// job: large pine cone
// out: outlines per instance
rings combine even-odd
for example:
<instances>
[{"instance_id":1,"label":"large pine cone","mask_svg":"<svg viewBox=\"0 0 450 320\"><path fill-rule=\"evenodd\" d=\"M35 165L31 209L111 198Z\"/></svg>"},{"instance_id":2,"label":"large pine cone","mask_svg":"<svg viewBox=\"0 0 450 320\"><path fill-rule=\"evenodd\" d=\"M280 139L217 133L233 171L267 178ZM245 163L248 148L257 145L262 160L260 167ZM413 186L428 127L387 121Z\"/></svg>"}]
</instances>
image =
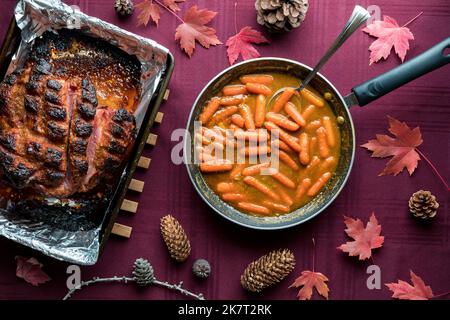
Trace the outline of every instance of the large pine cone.
<instances>
[{"instance_id":1,"label":"large pine cone","mask_svg":"<svg viewBox=\"0 0 450 320\"><path fill-rule=\"evenodd\" d=\"M244 289L253 292L260 292L264 289L283 280L290 272L292 272L295 266L295 258L292 252L288 249L280 250L271 252L263 256L257 260L249 264L241 276L241 284Z\"/></svg>"},{"instance_id":2,"label":"large pine cone","mask_svg":"<svg viewBox=\"0 0 450 320\"><path fill-rule=\"evenodd\" d=\"M304 20L308 9L308 0L256 0L255 6L257 13L257 21L260 25L264 25L269 31L277 33L277 32L290 31L295 28L299 27Z\"/></svg>"},{"instance_id":3,"label":"large pine cone","mask_svg":"<svg viewBox=\"0 0 450 320\"><path fill-rule=\"evenodd\" d=\"M436 200L435 196L429 191L419 190L412 195L409 201L409 209L411 213L414 217L419 219L426 220L433 218L437 213L437 209L439 208L439 204Z\"/></svg>"},{"instance_id":4,"label":"large pine cone","mask_svg":"<svg viewBox=\"0 0 450 320\"><path fill-rule=\"evenodd\" d=\"M170 254L173 259L180 262L185 261L189 256L191 252L191 248L190 243L184 230L180 223L171 215L167 215L160 219L161 221L160 225L162 236Z\"/></svg>"}]
</instances>

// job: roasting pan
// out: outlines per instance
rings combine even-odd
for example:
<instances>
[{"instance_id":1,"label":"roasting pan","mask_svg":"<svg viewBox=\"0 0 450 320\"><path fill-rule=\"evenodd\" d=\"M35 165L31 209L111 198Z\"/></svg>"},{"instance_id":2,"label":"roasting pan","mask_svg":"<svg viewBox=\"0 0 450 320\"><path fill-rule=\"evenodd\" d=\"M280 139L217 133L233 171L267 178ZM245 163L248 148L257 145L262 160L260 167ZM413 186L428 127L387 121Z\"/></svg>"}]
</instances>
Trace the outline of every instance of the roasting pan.
<instances>
[{"instance_id":1,"label":"roasting pan","mask_svg":"<svg viewBox=\"0 0 450 320\"><path fill-rule=\"evenodd\" d=\"M169 52L167 52L167 58L165 70L161 77L156 90L146 110L143 121L131 152L125 166L124 173L115 185L110 202L105 211L101 220L99 244L99 256L103 250L108 239L127 191L129 185L137 166L140 157L146 144L147 139L153 126L156 115L163 100L164 95L167 89L173 72L174 64L174 56ZM17 25L15 18L13 17L0 49L0 82L4 79L6 73L9 65L14 54L17 50L20 43L21 35L21 31ZM81 262L74 259L57 257L58 259L81 264L94 264Z\"/></svg>"}]
</instances>

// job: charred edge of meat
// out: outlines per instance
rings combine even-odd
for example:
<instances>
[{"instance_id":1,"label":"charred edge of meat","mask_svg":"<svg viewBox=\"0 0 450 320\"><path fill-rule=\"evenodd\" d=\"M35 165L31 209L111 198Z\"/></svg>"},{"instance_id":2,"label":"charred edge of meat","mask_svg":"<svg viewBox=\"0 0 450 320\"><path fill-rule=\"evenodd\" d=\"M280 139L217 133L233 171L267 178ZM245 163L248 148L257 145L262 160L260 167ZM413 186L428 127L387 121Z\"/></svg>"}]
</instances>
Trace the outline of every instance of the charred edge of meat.
<instances>
[{"instance_id":1,"label":"charred edge of meat","mask_svg":"<svg viewBox=\"0 0 450 320\"><path fill-rule=\"evenodd\" d=\"M57 106L51 105L47 108L47 110L46 111L49 116L54 119L58 120L62 120L66 119L66 110L63 108Z\"/></svg>"},{"instance_id":2,"label":"charred edge of meat","mask_svg":"<svg viewBox=\"0 0 450 320\"><path fill-rule=\"evenodd\" d=\"M118 109L112 118L112 120L118 123L127 122L134 122L134 116L125 109Z\"/></svg>"},{"instance_id":3,"label":"charred edge of meat","mask_svg":"<svg viewBox=\"0 0 450 320\"><path fill-rule=\"evenodd\" d=\"M35 142L31 142L27 145L26 152L27 154L34 157L34 158L38 160L41 159L41 146L39 143Z\"/></svg>"},{"instance_id":4,"label":"charred edge of meat","mask_svg":"<svg viewBox=\"0 0 450 320\"><path fill-rule=\"evenodd\" d=\"M56 94L53 92L49 91L45 91L45 95L44 96L46 101L55 104L61 104L60 97Z\"/></svg>"},{"instance_id":5,"label":"charred edge of meat","mask_svg":"<svg viewBox=\"0 0 450 320\"><path fill-rule=\"evenodd\" d=\"M41 75L37 74L32 74L27 84L26 85L26 89L31 92L35 92L39 89L40 81L42 77Z\"/></svg>"},{"instance_id":6,"label":"charred edge of meat","mask_svg":"<svg viewBox=\"0 0 450 320\"><path fill-rule=\"evenodd\" d=\"M14 162L13 156L4 152L0 149L0 165L6 177L12 184L18 188L21 188L25 186L32 174L32 170L26 167L26 164L20 163L15 167Z\"/></svg>"},{"instance_id":7,"label":"charred edge of meat","mask_svg":"<svg viewBox=\"0 0 450 320\"><path fill-rule=\"evenodd\" d=\"M109 145L108 147L108 151L113 154L120 154L120 155L125 153L126 149L123 145L121 145L119 141L114 139L112 140L111 140Z\"/></svg>"},{"instance_id":8,"label":"charred edge of meat","mask_svg":"<svg viewBox=\"0 0 450 320\"><path fill-rule=\"evenodd\" d=\"M94 86L88 79L83 79L81 84L82 88L82 97L83 101L91 103L95 108L98 104L97 96L95 87Z\"/></svg>"},{"instance_id":9,"label":"charred edge of meat","mask_svg":"<svg viewBox=\"0 0 450 320\"><path fill-rule=\"evenodd\" d=\"M93 128L92 124L87 123L79 119L77 119L75 123L75 127L74 128L75 132L78 137L88 137L92 134Z\"/></svg>"},{"instance_id":10,"label":"charred edge of meat","mask_svg":"<svg viewBox=\"0 0 450 320\"><path fill-rule=\"evenodd\" d=\"M119 161L111 156L112 155L108 155L106 158L104 164L106 173L107 172L112 172L118 169L120 165L120 161Z\"/></svg>"},{"instance_id":11,"label":"charred edge of meat","mask_svg":"<svg viewBox=\"0 0 450 320\"><path fill-rule=\"evenodd\" d=\"M50 166L52 167L59 168L62 162L62 152L59 151L52 148L47 148L47 150L45 156L45 163Z\"/></svg>"},{"instance_id":12,"label":"charred edge of meat","mask_svg":"<svg viewBox=\"0 0 450 320\"><path fill-rule=\"evenodd\" d=\"M96 110L96 109L88 104L83 103L79 103L77 107L78 111L84 119L88 120L92 120L95 118Z\"/></svg>"},{"instance_id":13,"label":"charred edge of meat","mask_svg":"<svg viewBox=\"0 0 450 320\"><path fill-rule=\"evenodd\" d=\"M47 170L46 175L48 185L53 186L57 186L62 182L65 177L65 173L51 170Z\"/></svg>"},{"instance_id":14,"label":"charred edge of meat","mask_svg":"<svg viewBox=\"0 0 450 320\"><path fill-rule=\"evenodd\" d=\"M33 68L33 71L36 73L48 75L50 72L52 67L46 60L42 59L38 59L35 64Z\"/></svg>"},{"instance_id":15,"label":"charred edge of meat","mask_svg":"<svg viewBox=\"0 0 450 320\"><path fill-rule=\"evenodd\" d=\"M54 90L59 91L61 90L62 86L58 81L51 79L50 78L47 82L47 87Z\"/></svg>"},{"instance_id":16,"label":"charred edge of meat","mask_svg":"<svg viewBox=\"0 0 450 320\"><path fill-rule=\"evenodd\" d=\"M80 175L84 175L87 173L88 169L88 165L87 161L76 159L73 161L73 165L78 171Z\"/></svg>"},{"instance_id":17,"label":"charred edge of meat","mask_svg":"<svg viewBox=\"0 0 450 320\"><path fill-rule=\"evenodd\" d=\"M39 99L39 98L28 95L25 95L24 100L24 106L26 110L27 111L35 114L38 113L39 109L39 104L37 100Z\"/></svg>"},{"instance_id":18,"label":"charred edge of meat","mask_svg":"<svg viewBox=\"0 0 450 320\"><path fill-rule=\"evenodd\" d=\"M76 139L71 143L70 147L72 152L76 154L82 155L86 154L87 146L88 142L86 140L82 139Z\"/></svg>"},{"instance_id":19,"label":"charred edge of meat","mask_svg":"<svg viewBox=\"0 0 450 320\"><path fill-rule=\"evenodd\" d=\"M110 130L113 136L119 138L123 137L125 133L125 131L119 124L112 122L110 126Z\"/></svg>"},{"instance_id":20,"label":"charred edge of meat","mask_svg":"<svg viewBox=\"0 0 450 320\"><path fill-rule=\"evenodd\" d=\"M49 121L47 125L49 137L55 140L59 140L64 138L67 134L67 132L66 128L62 127L60 127L57 123L53 121Z\"/></svg>"},{"instance_id":21,"label":"charred edge of meat","mask_svg":"<svg viewBox=\"0 0 450 320\"><path fill-rule=\"evenodd\" d=\"M16 140L14 136L10 135L4 135L0 136L0 144L6 148L12 151L14 151L16 147Z\"/></svg>"},{"instance_id":22,"label":"charred edge of meat","mask_svg":"<svg viewBox=\"0 0 450 320\"><path fill-rule=\"evenodd\" d=\"M5 77L4 82L5 83L10 86L13 86L17 80L17 75L14 73L13 73L9 74L9 75Z\"/></svg>"}]
</instances>

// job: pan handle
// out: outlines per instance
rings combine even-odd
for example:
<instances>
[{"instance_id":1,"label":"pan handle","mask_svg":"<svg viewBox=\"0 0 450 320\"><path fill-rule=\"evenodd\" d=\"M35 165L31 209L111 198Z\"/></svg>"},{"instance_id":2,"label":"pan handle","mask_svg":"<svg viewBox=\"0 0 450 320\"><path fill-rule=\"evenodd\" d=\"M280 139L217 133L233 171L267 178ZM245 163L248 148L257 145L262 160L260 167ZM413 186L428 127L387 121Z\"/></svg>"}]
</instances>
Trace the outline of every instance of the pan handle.
<instances>
[{"instance_id":1,"label":"pan handle","mask_svg":"<svg viewBox=\"0 0 450 320\"><path fill-rule=\"evenodd\" d=\"M357 86L352 89L353 97L349 100L359 105L363 106L375 100L405 84L450 62L450 54L445 54L445 49L450 47L450 37L449 37L418 56L405 63L360 85Z\"/></svg>"}]
</instances>

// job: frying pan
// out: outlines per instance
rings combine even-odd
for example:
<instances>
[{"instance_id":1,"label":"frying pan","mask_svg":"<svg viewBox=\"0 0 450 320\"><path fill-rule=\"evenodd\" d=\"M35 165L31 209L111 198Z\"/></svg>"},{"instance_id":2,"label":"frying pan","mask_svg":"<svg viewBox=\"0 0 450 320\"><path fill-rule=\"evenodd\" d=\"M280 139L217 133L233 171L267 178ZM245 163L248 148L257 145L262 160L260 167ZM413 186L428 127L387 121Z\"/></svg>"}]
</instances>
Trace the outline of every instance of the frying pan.
<instances>
[{"instance_id":1,"label":"frying pan","mask_svg":"<svg viewBox=\"0 0 450 320\"><path fill-rule=\"evenodd\" d=\"M190 178L195 188L204 201L215 211L230 221L249 228L268 230L287 228L300 224L313 218L326 209L341 192L349 176L353 164L355 152L355 132L349 108L354 105L364 106L403 85L450 62L450 55L445 53L446 49L450 47L450 37L449 37L415 58L387 72L354 87L349 95L344 97L325 76L319 73L311 80L310 85L320 93L330 92L332 96L330 105L335 115L343 117L345 121L340 127L341 137L341 155L335 173L319 194L304 206L288 214L276 217L259 217L246 214L239 211L223 201L219 197L213 190L208 187L197 164L189 163L188 159L194 159L194 141L185 137L184 153L187 170ZM279 58L260 58L242 62L231 67L220 73L209 82L201 92L194 103L187 125L187 133L193 138L194 124L206 102L212 97L218 95L221 89L230 82L245 74L262 73L279 73L288 74L303 80L313 70L310 66L291 60Z\"/></svg>"}]
</instances>

